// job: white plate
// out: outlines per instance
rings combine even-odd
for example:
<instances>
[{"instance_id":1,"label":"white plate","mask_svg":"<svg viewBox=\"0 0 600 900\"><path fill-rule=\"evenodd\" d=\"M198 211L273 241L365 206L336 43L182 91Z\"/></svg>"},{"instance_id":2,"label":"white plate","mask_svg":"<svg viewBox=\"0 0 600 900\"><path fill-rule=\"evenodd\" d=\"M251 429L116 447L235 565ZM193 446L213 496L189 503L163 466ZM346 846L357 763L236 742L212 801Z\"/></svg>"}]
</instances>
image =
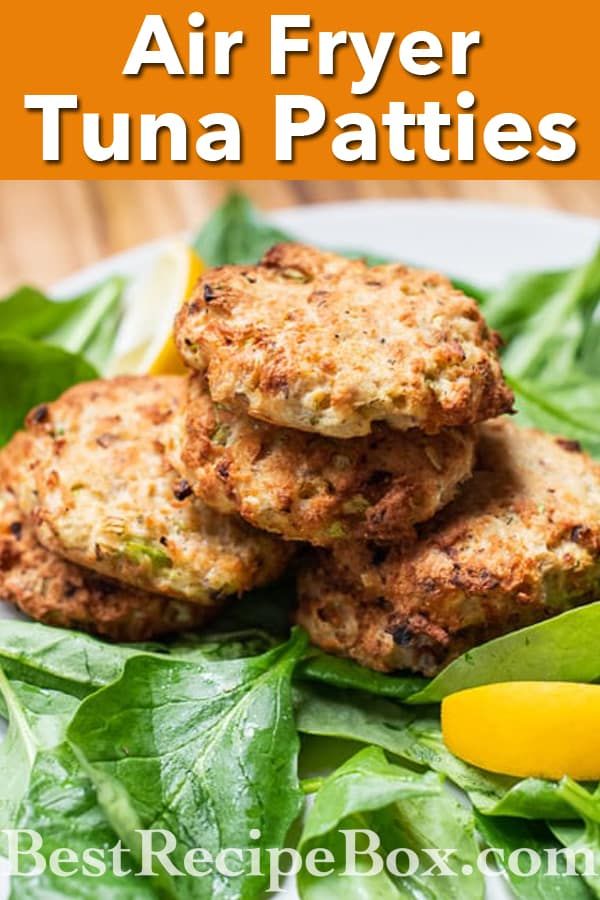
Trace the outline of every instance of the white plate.
<instances>
[{"instance_id":1,"label":"white plate","mask_svg":"<svg viewBox=\"0 0 600 900\"><path fill-rule=\"evenodd\" d=\"M382 200L317 205L280 211L270 217L276 224L303 240L320 246L363 250L422 266L429 267L483 286L494 286L510 275L522 271L570 266L585 261L600 241L600 220L547 210L454 201L424 201ZM76 273L56 285L52 294L58 298L83 292L105 277L115 274L134 276L142 272L168 239L164 239L116 255ZM487 894L488 900L510 897L510 892L497 880L489 880ZM15 612L0 603L0 617L13 617ZM281 896L291 899L297 895L291 885Z\"/></svg>"}]
</instances>

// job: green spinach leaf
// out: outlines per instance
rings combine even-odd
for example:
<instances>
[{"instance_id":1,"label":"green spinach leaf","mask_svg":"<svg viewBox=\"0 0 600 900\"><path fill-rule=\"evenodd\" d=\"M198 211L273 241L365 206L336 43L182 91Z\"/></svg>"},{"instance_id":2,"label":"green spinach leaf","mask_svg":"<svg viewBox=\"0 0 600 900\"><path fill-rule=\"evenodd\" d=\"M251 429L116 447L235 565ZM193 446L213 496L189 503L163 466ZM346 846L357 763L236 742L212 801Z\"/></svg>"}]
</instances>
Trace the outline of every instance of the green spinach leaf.
<instances>
[{"instance_id":1,"label":"green spinach leaf","mask_svg":"<svg viewBox=\"0 0 600 900\"><path fill-rule=\"evenodd\" d=\"M564 798L583 819L583 823L550 822L549 827L553 833L570 852L576 869L582 876L596 897L600 897L600 787L592 794L583 786L566 777L559 783L559 790Z\"/></svg>"},{"instance_id":2,"label":"green spinach leaf","mask_svg":"<svg viewBox=\"0 0 600 900\"><path fill-rule=\"evenodd\" d=\"M122 314L122 298L125 281L117 276L103 282L67 305L73 305L73 313L66 318L52 331L44 335L45 342L62 348L72 353L81 354L98 370L103 370L109 360ZM60 302L54 306L62 306Z\"/></svg>"},{"instance_id":3,"label":"green spinach leaf","mask_svg":"<svg viewBox=\"0 0 600 900\"><path fill-rule=\"evenodd\" d=\"M138 655L164 656L187 660L199 666L206 662L255 656L271 648L275 640L269 635L256 629L222 633L212 632L187 634L168 642L117 644L108 643L82 633L20 620L0 619L0 665L11 680L18 680L43 688L50 688L80 699L119 678L128 659Z\"/></svg>"},{"instance_id":4,"label":"green spinach leaf","mask_svg":"<svg viewBox=\"0 0 600 900\"><path fill-rule=\"evenodd\" d=\"M501 681L520 681L524 680L594 682L600 678L600 661L597 650L600 633L600 603L591 603L532 626L517 631L472 649L453 662L419 692L406 702L422 704L438 702L451 693L471 687Z\"/></svg>"},{"instance_id":5,"label":"green spinach leaf","mask_svg":"<svg viewBox=\"0 0 600 900\"><path fill-rule=\"evenodd\" d=\"M483 880L476 867L477 846L472 816L444 790L440 780L431 773L421 775L387 761L383 753L375 748L367 748L350 759L326 780L308 814L300 845L306 862L312 852L324 847L331 855L328 865L317 870L328 872L324 877L310 872L306 864L297 879L302 900L328 900L338 897L350 900L367 897L398 898L470 898L483 898ZM426 848L455 848L449 862L454 875L426 875L433 865ZM355 872L352 871L352 844L359 850L366 848L368 842L384 864L379 872L371 873L373 857L355 855ZM402 847L412 853L413 863L409 874L405 852L396 855L397 867L385 865L388 854Z\"/></svg>"},{"instance_id":6,"label":"green spinach leaf","mask_svg":"<svg viewBox=\"0 0 600 900\"><path fill-rule=\"evenodd\" d=\"M494 855L499 866L505 873L517 898L521 900L588 900L592 895L584 880L577 874L569 874L564 857L560 852L561 846L544 823L497 817L491 818L476 813L476 824L487 845L497 851ZM523 848L537 854L541 862L540 870L535 872L535 864L528 860L526 854L518 855L510 865L508 861L511 854L516 853ZM549 870L548 852L556 852L556 867ZM518 867L527 874L531 865L531 874L519 875Z\"/></svg>"},{"instance_id":7,"label":"green spinach leaf","mask_svg":"<svg viewBox=\"0 0 600 900\"><path fill-rule=\"evenodd\" d=\"M23 286L0 302L0 333L34 339L43 339L61 326L80 310L80 303L78 299L60 302L54 302L36 288L29 286Z\"/></svg>"},{"instance_id":8,"label":"green spinach leaf","mask_svg":"<svg viewBox=\"0 0 600 900\"><path fill-rule=\"evenodd\" d=\"M527 321L521 320L520 325L504 354L504 363L509 374L517 379L533 379L542 377L546 369L556 373L556 360L564 343L571 344L573 335L575 339L571 362L575 363L587 316L600 299L600 248L592 258L582 266L570 271L557 285L555 278L554 290L548 294Z\"/></svg>"},{"instance_id":9,"label":"green spinach leaf","mask_svg":"<svg viewBox=\"0 0 600 900\"><path fill-rule=\"evenodd\" d=\"M299 666L298 675L305 679L324 683L342 689L360 690L382 696L403 700L420 690L427 684L427 680L416 676L391 676L368 669L350 660L332 656L320 651L315 651Z\"/></svg>"},{"instance_id":10,"label":"green spinach leaf","mask_svg":"<svg viewBox=\"0 0 600 900\"><path fill-rule=\"evenodd\" d=\"M0 334L0 446L8 441L15 431L22 427L26 415L32 407L40 403L52 401L73 384L97 377L97 372L83 357L24 337L5 334Z\"/></svg>"},{"instance_id":11,"label":"green spinach leaf","mask_svg":"<svg viewBox=\"0 0 600 900\"><path fill-rule=\"evenodd\" d=\"M26 832L37 832L43 843L37 850L45 869L34 876L11 878L10 900L36 898L105 898L109 900L133 900L138 897L150 900L157 896L150 880L129 875L119 878L114 872L108 851L118 840L97 802L95 790L64 737L65 730L79 703L78 699L70 694L17 680L9 680L0 670L0 690L8 723L7 737L0 747L0 828L23 831L18 847L27 850L31 841ZM76 855L75 874L63 878L48 865L50 856L56 849L66 847ZM92 866L91 873L86 875L82 861L89 848L97 848L96 857L105 852L105 870L98 879L98 869ZM31 871L35 858L26 854L19 861L23 871ZM3 834L2 851L7 854L8 836ZM65 868L70 871L74 865L70 863Z\"/></svg>"},{"instance_id":12,"label":"green spinach leaf","mask_svg":"<svg viewBox=\"0 0 600 900\"><path fill-rule=\"evenodd\" d=\"M122 312L122 295L125 282L121 277L111 277L80 296L69 300L54 301L35 288L24 286L0 302L0 334L37 340L83 356L98 369L102 369L108 359Z\"/></svg>"},{"instance_id":13,"label":"green spinach leaf","mask_svg":"<svg viewBox=\"0 0 600 900\"><path fill-rule=\"evenodd\" d=\"M289 235L258 217L251 201L244 195L233 191L216 210L195 239L193 246L195 250L207 266L215 266L225 264L233 264L256 263L271 246L282 241L290 240Z\"/></svg>"},{"instance_id":14,"label":"green spinach leaf","mask_svg":"<svg viewBox=\"0 0 600 900\"><path fill-rule=\"evenodd\" d=\"M520 381L510 377L506 377L515 394L519 424L536 428L580 442L583 448L596 457L600 457L600 378L594 379L580 375L566 378L559 384L541 386L533 382Z\"/></svg>"},{"instance_id":15,"label":"green spinach leaf","mask_svg":"<svg viewBox=\"0 0 600 900\"><path fill-rule=\"evenodd\" d=\"M68 730L68 737L81 755L98 790L100 802L115 831L134 852L140 853L132 822L146 828L165 829L175 836L178 844L170 859L184 873L183 859L187 850L202 846L215 856L222 848L257 846L262 849L281 846L300 809L301 795L297 778L298 739L293 716L291 680L294 668L305 651L305 636L297 630L289 642L257 657L232 661L208 662L201 667L172 657L137 656L126 663L121 679L83 700ZM249 874L249 859L244 861L242 874L228 878L215 869L205 878L182 877L177 879L178 897L256 897L264 887L265 877ZM250 830L259 828L261 836L254 845L250 840Z\"/></svg>"}]
</instances>

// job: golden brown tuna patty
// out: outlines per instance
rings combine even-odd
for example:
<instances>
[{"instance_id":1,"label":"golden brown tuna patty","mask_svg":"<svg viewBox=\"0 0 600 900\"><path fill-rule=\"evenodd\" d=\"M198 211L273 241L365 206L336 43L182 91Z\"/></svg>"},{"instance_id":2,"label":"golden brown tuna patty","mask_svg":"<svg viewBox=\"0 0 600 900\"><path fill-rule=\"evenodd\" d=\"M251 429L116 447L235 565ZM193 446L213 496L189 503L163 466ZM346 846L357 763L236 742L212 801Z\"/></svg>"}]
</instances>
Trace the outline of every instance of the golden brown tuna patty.
<instances>
[{"instance_id":1,"label":"golden brown tuna patty","mask_svg":"<svg viewBox=\"0 0 600 900\"><path fill-rule=\"evenodd\" d=\"M239 513L251 524L289 539L327 546L345 539L370 539L384 542L414 539L414 524L429 518L454 497L458 485L470 475L473 466L475 441L473 430L448 429L433 437L418 431L399 432L377 423L369 436L342 440L269 425L247 416L243 411L230 411L211 402L203 376L194 375L189 379L188 398L181 426L182 456L186 476L201 500L223 513Z\"/></svg>"},{"instance_id":2,"label":"golden brown tuna patty","mask_svg":"<svg viewBox=\"0 0 600 900\"><path fill-rule=\"evenodd\" d=\"M491 638L555 614L577 604L600 598L600 466L568 442L531 430L522 430L505 419L482 425L476 470L458 498L422 529L419 541L411 547L375 548L366 544L347 544L309 557L300 576L298 622L307 629L314 643L327 651L352 658L364 665L384 671L408 668L430 676L466 649Z\"/></svg>"},{"instance_id":3,"label":"golden brown tuna patty","mask_svg":"<svg viewBox=\"0 0 600 900\"><path fill-rule=\"evenodd\" d=\"M122 377L77 385L52 404L34 409L28 417L28 432L33 438L33 473L37 495L34 516L37 539L50 550L78 564L138 588L210 606L221 599L267 583L280 575L291 553L286 544L250 528L238 518L220 515L197 500L167 459L165 449L176 414L185 395L185 379L175 376Z\"/></svg>"},{"instance_id":4,"label":"golden brown tuna patty","mask_svg":"<svg viewBox=\"0 0 600 900\"><path fill-rule=\"evenodd\" d=\"M498 338L487 327L475 303L439 275L398 265L371 266L301 245L284 244L273 247L258 266L223 266L204 273L192 298L181 310L176 321L176 340L187 365L207 375L211 397L218 402L244 401L251 416L279 425L344 438L369 434L373 422L384 421L399 431L416 427L433 434L445 427L472 424L510 410L513 395L504 383L496 351Z\"/></svg>"},{"instance_id":5,"label":"golden brown tuna patty","mask_svg":"<svg viewBox=\"0 0 600 900\"><path fill-rule=\"evenodd\" d=\"M140 591L101 577L95 573L64 560L45 549L36 539L29 515L19 505L16 495L23 496L23 484L30 476L28 465L31 440L21 432L0 453L0 599L12 603L32 618L54 626L79 629L118 641L141 641L199 626L207 620L212 611L205 607Z\"/></svg>"}]
</instances>

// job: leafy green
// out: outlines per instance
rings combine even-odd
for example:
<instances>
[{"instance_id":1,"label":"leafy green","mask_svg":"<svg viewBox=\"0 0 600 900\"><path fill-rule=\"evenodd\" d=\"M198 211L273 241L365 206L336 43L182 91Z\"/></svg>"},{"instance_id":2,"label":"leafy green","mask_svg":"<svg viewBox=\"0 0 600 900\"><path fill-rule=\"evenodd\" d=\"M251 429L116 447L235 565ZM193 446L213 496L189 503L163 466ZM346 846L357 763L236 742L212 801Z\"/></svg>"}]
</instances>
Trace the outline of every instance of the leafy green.
<instances>
[{"instance_id":1,"label":"leafy green","mask_svg":"<svg viewBox=\"0 0 600 900\"><path fill-rule=\"evenodd\" d=\"M0 782L0 830L11 826L15 819L19 804L27 789L30 770L35 758L36 748L21 707L4 673L0 669L0 689L8 723L8 729L5 737L0 745L0 772L7 774Z\"/></svg>"},{"instance_id":2,"label":"leafy green","mask_svg":"<svg viewBox=\"0 0 600 900\"><path fill-rule=\"evenodd\" d=\"M584 449L596 457L600 457L600 395L600 379L581 375L567 378L559 385L541 387L535 382L520 380L507 376L507 380L516 395L518 413L517 420L521 425L534 427L578 441Z\"/></svg>"},{"instance_id":3,"label":"leafy green","mask_svg":"<svg viewBox=\"0 0 600 900\"><path fill-rule=\"evenodd\" d=\"M30 286L23 286L0 302L0 333L24 337L32 339L42 339L57 329L70 318L80 310L80 303L78 299L61 302L55 302L51 300L40 291Z\"/></svg>"},{"instance_id":4,"label":"leafy green","mask_svg":"<svg viewBox=\"0 0 600 900\"><path fill-rule=\"evenodd\" d=\"M71 385L97 377L98 371L103 369L109 359L121 315L123 279L111 278L78 298L62 302L52 301L34 288L23 287L0 303L0 446L8 441L15 431L22 426L26 414L36 404L52 401Z\"/></svg>"},{"instance_id":5,"label":"leafy green","mask_svg":"<svg viewBox=\"0 0 600 900\"><path fill-rule=\"evenodd\" d=\"M410 725L403 740L404 746L400 749L401 755L415 763L442 773L465 792L479 811L490 816L510 816L527 819L574 819L578 814L564 798L557 783L536 778L519 779L484 771L464 762L451 754L444 744L438 718L434 716L423 716Z\"/></svg>"},{"instance_id":6,"label":"leafy green","mask_svg":"<svg viewBox=\"0 0 600 900\"><path fill-rule=\"evenodd\" d=\"M558 787L562 796L583 819L583 824L577 823L553 822L549 823L552 832L573 855L576 870L580 873L596 897L600 897L600 791L598 787L593 794L569 778L563 778Z\"/></svg>"},{"instance_id":7,"label":"leafy green","mask_svg":"<svg viewBox=\"0 0 600 900\"><path fill-rule=\"evenodd\" d=\"M510 277L507 282L495 290L489 292L483 303L485 316L490 326L500 331L505 341L511 341L524 325L543 308L548 299L563 289L571 274L571 270L561 270L520 274Z\"/></svg>"},{"instance_id":8,"label":"leafy green","mask_svg":"<svg viewBox=\"0 0 600 900\"><path fill-rule=\"evenodd\" d=\"M332 855L325 866L319 866L319 872L331 871L323 877L310 873L307 866L302 868L298 880L300 896L305 900L329 900L336 897L353 898L458 898L472 900L483 897L483 880L475 865L477 852L472 816L445 792L440 781L433 774L419 775L398 765L388 763L383 753L375 748L367 748L354 756L326 780L308 814L299 846L306 860L310 852L322 847ZM406 855L398 854L396 872L385 864L379 873L369 874L371 859L356 854L356 871L352 874L343 831L354 832L357 850L365 849L369 837L364 830L372 831L381 844L373 847L383 861L397 848L405 848L417 855L418 871L404 875L399 874L407 869ZM425 848L456 848L448 863L455 875L434 877L424 874L433 864ZM470 866L470 876L463 869L464 865Z\"/></svg>"},{"instance_id":9,"label":"leafy green","mask_svg":"<svg viewBox=\"0 0 600 900\"><path fill-rule=\"evenodd\" d=\"M509 382L515 393L520 422L580 441L591 454L600 455L600 247L589 261L574 269L555 272L538 272L514 278L483 301L484 312L489 323L500 330L506 342L503 354L503 365Z\"/></svg>"},{"instance_id":10,"label":"leafy green","mask_svg":"<svg viewBox=\"0 0 600 900\"><path fill-rule=\"evenodd\" d=\"M31 685L53 689L80 699L119 678L128 659L138 655L170 656L200 665L207 661L242 658L265 652L273 646L273 639L263 632L254 629L241 631L189 633L164 643L148 643L120 645L108 643L81 633L35 623L0 618L0 665L8 677Z\"/></svg>"},{"instance_id":11,"label":"leafy green","mask_svg":"<svg viewBox=\"0 0 600 900\"><path fill-rule=\"evenodd\" d=\"M264 221L256 212L250 200L243 194L232 192L213 214L195 239L193 247L208 267L225 264L256 263L272 245L290 239L286 233Z\"/></svg>"},{"instance_id":12,"label":"leafy green","mask_svg":"<svg viewBox=\"0 0 600 900\"><path fill-rule=\"evenodd\" d=\"M569 874L563 857L559 852L556 858L556 874L549 874L547 851L560 851L560 845L553 836L550 830L544 823L496 817L491 818L476 813L476 825L489 848L496 848L495 859L506 874L516 896L520 900L584 900L590 898L591 894L583 879L576 874ZM532 874L519 875L515 864L507 865L509 856L522 848L528 848L538 855L542 865L537 873L532 866ZM518 862L524 872L528 872L531 862L524 853Z\"/></svg>"},{"instance_id":13,"label":"leafy green","mask_svg":"<svg viewBox=\"0 0 600 900\"><path fill-rule=\"evenodd\" d=\"M217 631L195 634L186 633L163 645L156 645L155 650L160 653L166 651L180 659L196 660L200 659L215 660L228 660L254 656L263 653L272 648L277 642L271 635L259 629L249 629L226 632Z\"/></svg>"},{"instance_id":14,"label":"leafy green","mask_svg":"<svg viewBox=\"0 0 600 900\"><path fill-rule=\"evenodd\" d=\"M596 682L600 677L600 660L597 649L600 638L600 603L591 603L532 626L517 631L472 649L453 662L420 691L408 699L408 703L436 703L451 693L471 687L501 681L555 681Z\"/></svg>"},{"instance_id":15,"label":"leafy green","mask_svg":"<svg viewBox=\"0 0 600 900\"><path fill-rule=\"evenodd\" d=\"M82 756L99 793L99 800L114 829L134 852L139 851L132 824L169 830L178 840L172 859L182 872L185 851L200 846L215 854L224 847L246 847L251 829L258 828L262 835L255 845L263 849L281 846L300 808L301 796L297 776L298 739L293 717L291 679L294 667L305 651L305 637L297 631L288 642L260 656L241 660L208 662L201 667L172 657L134 657L126 663L121 679L83 700L68 730L68 737ZM178 877L178 897L255 897L264 886L264 877L249 874L247 858L242 876L227 878L215 870L207 878Z\"/></svg>"},{"instance_id":16,"label":"leafy green","mask_svg":"<svg viewBox=\"0 0 600 900\"><path fill-rule=\"evenodd\" d=\"M426 680L417 676L392 676L370 670L350 660L332 656L316 650L300 665L298 673L302 678L325 683L338 688L361 690L383 696L392 697L398 700L403 700L415 693L427 684Z\"/></svg>"},{"instance_id":17,"label":"leafy green","mask_svg":"<svg viewBox=\"0 0 600 900\"><path fill-rule=\"evenodd\" d=\"M0 779L0 824L2 828L32 830L42 835L43 845L40 852L45 862L56 848L67 847L81 857L85 849L115 846L117 839L97 802L94 788L63 736L79 701L70 694L17 680L9 680L0 671L0 690L9 723L7 737L0 746L0 771L10 776ZM115 876L108 861L101 883L95 878L78 876L66 879L55 874L48 868L41 874L27 878L12 878L10 898L53 898L70 897L83 898L104 897L108 900L156 897L153 886L148 879ZM8 849L3 835L3 852ZM29 846L25 839L21 846Z\"/></svg>"},{"instance_id":18,"label":"leafy green","mask_svg":"<svg viewBox=\"0 0 600 900\"><path fill-rule=\"evenodd\" d=\"M0 334L37 340L83 356L95 367L102 368L108 358L120 319L124 282L123 278L111 277L78 297L63 301L53 301L34 287L24 286L0 302Z\"/></svg>"},{"instance_id":19,"label":"leafy green","mask_svg":"<svg viewBox=\"0 0 600 900\"><path fill-rule=\"evenodd\" d=\"M59 348L47 345L24 337L0 334L0 446L8 441L16 430L20 428L28 411L37 404L54 400L71 385L97 377L97 372L82 356L69 353Z\"/></svg>"},{"instance_id":20,"label":"leafy green","mask_svg":"<svg viewBox=\"0 0 600 900\"><path fill-rule=\"evenodd\" d=\"M118 277L113 277L93 288L75 300L67 302L74 307L71 316L63 320L58 327L44 336L45 342L61 347L69 352L81 354L93 365L101 371L109 361L122 313L122 298L125 281ZM57 307L63 304L55 303Z\"/></svg>"},{"instance_id":21,"label":"leafy green","mask_svg":"<svg viewBox=\"0 0 600 900\"><path fill-rule=\"evenodd\" d=\"M347 690L340 691L328 686L315 684L298 686L296 695L297 705L297 724L300 731L306 734L339 738L373 744L397 755L403 755L403 750L408 742L407 733L408 726L416 719L417 711L384 699L359 692Z\"/></svg>"},{"instance_id":22,"label":"leafy green","mask_svg":"<svg viewBox=\"0 0 600 900\"><path fill-rule=\"evenodd\" d=\"M600 247L589 261L561 277L554 276L553 290L547 294L541 303L529 304L529 316L520 320L518 328L504 354L504 365L511 376L521 379L536 379L556 378L556 361L568 346L569 369L577 363L579 347L588 320L593 316L600 297ZM486 305L486 315L490 315L494 300ZM529 294L523 294L521 303L529 303ZM492 314L491 325L496 323Z\"/></svg>"}]
</instances>

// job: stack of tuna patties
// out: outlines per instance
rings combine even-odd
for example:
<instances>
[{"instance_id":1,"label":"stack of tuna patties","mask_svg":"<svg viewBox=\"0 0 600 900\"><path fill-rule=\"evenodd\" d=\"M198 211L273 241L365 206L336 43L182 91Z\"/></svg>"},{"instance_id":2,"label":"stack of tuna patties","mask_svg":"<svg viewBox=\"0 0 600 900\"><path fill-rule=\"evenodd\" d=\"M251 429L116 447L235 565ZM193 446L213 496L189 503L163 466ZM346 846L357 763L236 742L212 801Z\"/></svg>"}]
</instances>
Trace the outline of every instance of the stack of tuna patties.
<instances>
[{"instance_id":1,"label":"stack of tuna patties","mask_svg":"<svg viewBox=\"0 0 600 900\"><path fill-rule=\"evenodd\" d=\"M296 618L317 646L382 671L409 668L429 675L470 646L600 594L600 469L573 444L513 425L507 417L514 399L504 381L497 353L498 338L487 326L476 304L439 275L398 265L371 266L300 245L278 245L257 266L224 266L207 272L176 322L176 339L182 357L192 370L179 438L186 477L198 497L221 513L238 513L255 527L320 549L303 553Z\"/></svg>"},{"instance_id":2,"label":"stack of tuna patties","mask_svg":"<svg viewBox=\"0 0 600 900\"><path fill-rule=\"evenodd\" d=\"M507 416L514 398L503 380L496 340L475 304L442 276L397 265L370 266L300 245L278 245L254 266L224 266L207 272L177 318L174 335L190 376L126 377L77 385L55 402L33 409L22 432L0 453L0 595L42 621L93 631L120 640L145 638L202 625L230 599L281 577L299 546L297 617L317 646L384 672L408 668L430 676L467 647L600 596L600 469L574 443L516 427Z\"/></svg>"},{"instance_id":3,"label":"stack of tuna patties","mask_svg":"<svg viewBox=\"0 0 600 900\"><path fill-rule=\"evenodd\" d=\"M273 536L254 530L238 517L222 516L198 500L179 472L171 438L186 395L185 378L140 376L85 383L70 389L58 401L35 408L28 417L26 431L18 433L0 453L0 598L13 603L29 615L46 623L91 631L116 640L140 640L204 624L228 599L280 576L290 556L290 548Z\"/></svg>"}]
</instances>

